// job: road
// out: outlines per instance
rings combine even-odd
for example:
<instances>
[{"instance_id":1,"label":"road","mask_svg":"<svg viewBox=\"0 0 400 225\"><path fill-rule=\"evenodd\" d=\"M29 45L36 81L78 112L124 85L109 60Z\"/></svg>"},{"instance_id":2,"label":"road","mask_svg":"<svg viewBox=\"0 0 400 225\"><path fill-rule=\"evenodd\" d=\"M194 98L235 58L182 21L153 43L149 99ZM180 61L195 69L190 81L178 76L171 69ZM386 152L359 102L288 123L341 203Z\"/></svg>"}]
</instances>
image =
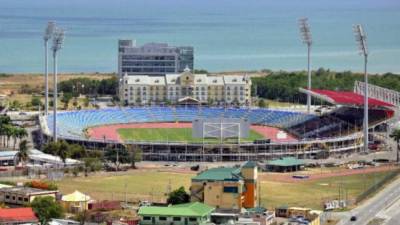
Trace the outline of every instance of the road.
<instances>
[{"instance_id":1,"label":"road","mask_svg":"<svg viewBox=\"0 0 400 225\"><path fill-rule=\"evenodd\" d=\"M374 219L381 220L381 223L375 223L374 225L382 224L393 225L400 225L400 178L398 178L377 194L373 197L364 202L363 204L349 212L337 214L343 219L337 225L365 225L369 222ZM358 221L350 221L350 216L356 216Z\"/></svg>"}]
</instances>

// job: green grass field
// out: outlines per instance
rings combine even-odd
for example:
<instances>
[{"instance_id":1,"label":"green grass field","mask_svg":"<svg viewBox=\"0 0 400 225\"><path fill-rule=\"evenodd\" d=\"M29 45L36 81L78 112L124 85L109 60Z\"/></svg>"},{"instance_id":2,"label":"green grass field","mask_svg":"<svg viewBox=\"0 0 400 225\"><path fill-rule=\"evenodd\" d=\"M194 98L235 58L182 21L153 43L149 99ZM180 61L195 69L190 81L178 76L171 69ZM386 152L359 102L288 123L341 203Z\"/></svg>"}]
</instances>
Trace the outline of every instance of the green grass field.
<instances>
[{"instance_id":1,"label":"green grass field","mask_svg":"<svg viewBox=\"0 0 400 225\"><path fill-rule=\"evenodd\" d=\"M77 190L81 191L88 194L97 200L108 199L112 199L125 200L125 193L128 201L148 200L153 201L160 201L165 200L169 184L173 189L183 186L188 190L191 178L195 173L162 172L155 170L138 170L117 173L103 173L87 177L66 178L57 183L62 193L67 194ZM338 197L339 183L347 190L348 199L352 199L361 193L371 185L384 177L388 172L378 172L365 175L356 175L327 178L318 180L289 183L277 182L268 180L268 174L262 175L261 186L261 204L267 207L271 208L283 205L309 207L316 209L322 209L322 203L326 200L332 200Z\"/></svg>"},{"instance_id":2,"label":"green grass field","mask_svg":"<svg viewBox=\"0 0 400 225\"><path fill-rule=\"evenodd\" d=\"M192 138L192 128L122 128L117 130L118 133L123 140L130 140L153 141L172 141L193 142L202 142L202 138ZM240 141L253 141L257 139L265 139L262 135L250 129L250 134L248 138L244 138ZM220 142L216 139L208 138L207 137L206 142ZM232 142L237 141L237 139L227 139L226 142Z\"/></svg>"}]
</instances>

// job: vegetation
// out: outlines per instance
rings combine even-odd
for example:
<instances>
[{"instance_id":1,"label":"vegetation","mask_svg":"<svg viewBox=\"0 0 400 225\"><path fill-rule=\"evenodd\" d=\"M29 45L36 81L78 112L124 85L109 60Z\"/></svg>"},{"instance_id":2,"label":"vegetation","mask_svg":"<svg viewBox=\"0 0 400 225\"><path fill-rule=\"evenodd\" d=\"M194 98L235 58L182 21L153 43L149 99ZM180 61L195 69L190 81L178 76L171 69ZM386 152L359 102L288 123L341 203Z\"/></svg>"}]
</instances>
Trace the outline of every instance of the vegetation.
<instances>
[{"instance_id":1,"label":"vegetation","mask_svg":"<svg viewBox=\"0 0 400 225\"><path fill-rule=\"evenodd\" d=\"M29 181L25 183L24 184L25 187L38 188L38 189L51 190L58 190L58 188L56 184L52 182L41 181L37 180L32 180L34 181Z\"/></svg>"},{"instance_id":2,"label":"vegetation","mask_svg":"<svg viewBox=\"0 0 400 225\"><path fill-rule=\"evenodd\" d=\"M399 159L400 143L400 129L397 129L393 131L390 135L390 137L394 139L396 141L397 147L396 152L397 152L396 156L396 160L398 164L400 159Z\"/></svg>"},{"instance_id":3,"label":"vegetation","mask_svg":"<svg viewBox=\"0 0 400 225\"><path fill-rule=\"evenodd\" d=\"M131 140L154 141L177 141L198 142L202 142L202 138L192 138L192 128L142 128L138 129L126 128L122 128L117 130L122 139L127 140ZM260 134L250 129L250 134L248 138L241 139L244 141L252 141L258 139L263 139L264 137ZM219 140L212 138L208 139L207 137L207 142L218 142ZM232 139L233 141L238 139Z\"/></svg>"},{"instance_id":4,"label":"vegetation","mask_svg":"<svg viewBox=\"0 0 400 225\"><path fill-rule=\"evenodd\" d=\"M125 201L125 192L128 200L129 201L147 200L157 202L166 200L169 186L170 184L173 191L181 186L188 190L191 178L196 175L193 173L188 173L168 171L146 170L132 170L125 172L121 172L115 177L115 173L94 175L90 177L69 177L57 182L59 188L61 192L72 192L75 190L79 190L98 200L111 199ZM316 209L323 209L322 203L329 200L337 199L340 184L346 190L348 199L353 199L377 182L378 182L390 172L377 172L375 173L363 174L326 178L315 180L292 182L288 182L274 181L268 174L260 173L260 195L262 205L269 208L277 207L282 205L310 207Z\"/></svg>"},{"instance_id":5,"label":"vegetation","mask_svg":"<svg viewBox=\"0 0 400 225\"><path fill-rule=\"evenodd\" d=\"M99 80L95 79L91 79L86 77L84 78L76 78L60 82L59 87L60 91L66 94L70 94L74 97L78 97L79 94L90 95L116 95L118 86L118 81L117 77L113 77L108 79Z\"/></svg>"},{"instance_id":6,"label":"vegetation","mask_svg":"<svg viewBox=\"0 0 400 225\"><path fill-rule=\"evenodd\" d=\"M25 163L28 159L29 155L28 154L28 145L27 147L28 143L27 140L24 140L20 142L18 151L17 156L17 157L21 163L22 162L24 165Z\"/></svg>"},{"instance_id":7,"label":"vegetation","mask_svg":"<svg viewBox=\"0 0 400 225\"><path fill-rule=\"evenodd\" d=\"M298 88L307 86L307 74L305 71L299 72L294 72L279 71L275 72L271 72L268 76L252 78L252 91L253 95L264 98L273 100L289 102L295 102L306 103L306 95L299 92ZM356 80L363 81L363 74L353 73L349 71L341 72L335 72L321 68L312 72L312 84L313 88L335 90L346 90L348 91L353 90L354 83ZM387 73L382 75L373 75L369 76L369 83L398 91L400 91L400 76L396 74Z\"/></svg>"},{"instance_id":8,"label":"vegetation","mask_svg":"<svg viewBox=\"0 0 400 225\"><path fill-rule=\"evenodd\" d=\"M41 225L45 225L49 224L50 220L53 218L61 218L64 216L64 212L62 206L55 202L54 198L48 196L46 197L36 197L31 204L31 206L33 210L37 216Z\"/></svg>"},{"instance_id":9,"label":"vegetation","mask_svg":"<svg viewBox=\"0 0 400 225\"><path fill-rule=\"evenodd\" d=\"M190 201L190 195L186 192L184 187L182 186L177 189L169 193L167 201L168 204L173 204L171 205L187 203Z\"/></svg>"},{"instance_id":10,"label":"vegetation","mask_svg":"<svg viewBox=\"0 0 400 225\"><path fill-rule=\"evenodd\" d=\"M9 116L0 115L0 144L4 147L10 147L11 145L11 139L13 140L12 145L15 150L15 148L18 141L19 140L20 141L28 135L27 131L23 128L12 124Z\"/></svg>"}]
</instances>

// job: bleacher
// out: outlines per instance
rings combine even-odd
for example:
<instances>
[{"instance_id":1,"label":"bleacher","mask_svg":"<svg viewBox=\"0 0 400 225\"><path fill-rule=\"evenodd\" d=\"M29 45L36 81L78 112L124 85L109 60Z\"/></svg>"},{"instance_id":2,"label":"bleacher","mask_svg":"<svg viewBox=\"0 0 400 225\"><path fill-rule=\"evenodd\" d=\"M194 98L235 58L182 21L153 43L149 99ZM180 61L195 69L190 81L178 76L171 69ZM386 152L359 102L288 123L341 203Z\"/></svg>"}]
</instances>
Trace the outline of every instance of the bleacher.
<instances>
[{"instance_id":1,"label":"bleacher","mask_svg":"<svg viewBox=\"0 0 400 225\"><path fill-rule=\"evenodd\" d=\"M352 133L361 129L363 125L363 108L345 107L340 107L338 109L325 114L319 117L315 117L309 120L302 123L298 123L297 125L288 126L287 129L292 133L302 138L322 138L333 137L350 133ZM392 116L391 111L384 110L378 109L369 109L369 126L375 125L388 119Z\"/></svg>"},{"instance_id":2,"label":"bleacher","mask_svg":"<svg viewBox=\"0 0 400 225\"><path fill-rule=\"evenodd\" d=\"M316 116L298 112L263 109L235 108L203 107L195 107L143 107L121 108L116 108L97 110L88 110L64 112L59 113L57 119L59 137L72 138L84 138L86 129L90 127L111 124L132 123L155 122L190 122L196 119L203 118L241 118L248 119L250 123L283 128L291 127L309 120L315 119ZM49 130L52 131L53 116L49 115L46 119Z\"/></svg>"}]
</instances>

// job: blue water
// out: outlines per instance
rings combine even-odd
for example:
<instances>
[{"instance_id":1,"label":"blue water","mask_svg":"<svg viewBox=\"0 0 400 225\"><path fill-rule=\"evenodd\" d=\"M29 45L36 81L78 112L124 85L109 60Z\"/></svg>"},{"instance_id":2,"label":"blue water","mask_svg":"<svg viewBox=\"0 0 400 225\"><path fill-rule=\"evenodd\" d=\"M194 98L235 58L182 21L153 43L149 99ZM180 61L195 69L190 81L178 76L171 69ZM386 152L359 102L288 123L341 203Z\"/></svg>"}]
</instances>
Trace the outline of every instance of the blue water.
<instances>
[{"instance_id":1,"label":"blue water","mask_svg":"<svg viewBox=\"0 0 400 225\"><path fill-rule=\"evenodd\" d=\"M369 68L370 72L400 72L400 0L225 0L0 0L0 72L43 72L43 48L42 33L48 20L54 20L67 31L64 47L60 53L59 69L63 72L113 72L117 70L117 39L137 39L138 44L149 42L166 42L176 45L191 45L195 47L195 67L211 71L267 69L280 70L297 70L304 69L306 65L306 49L299 39L297 19L304 16L309 17L314 41L312 63L314 68L323 67L335 70L348 70L361 71L363 67L362 58L358 55L352 31L352 25L356 23L364 24L368 37L368 43L370 51Z\"/></svg>"}]
</instances>

